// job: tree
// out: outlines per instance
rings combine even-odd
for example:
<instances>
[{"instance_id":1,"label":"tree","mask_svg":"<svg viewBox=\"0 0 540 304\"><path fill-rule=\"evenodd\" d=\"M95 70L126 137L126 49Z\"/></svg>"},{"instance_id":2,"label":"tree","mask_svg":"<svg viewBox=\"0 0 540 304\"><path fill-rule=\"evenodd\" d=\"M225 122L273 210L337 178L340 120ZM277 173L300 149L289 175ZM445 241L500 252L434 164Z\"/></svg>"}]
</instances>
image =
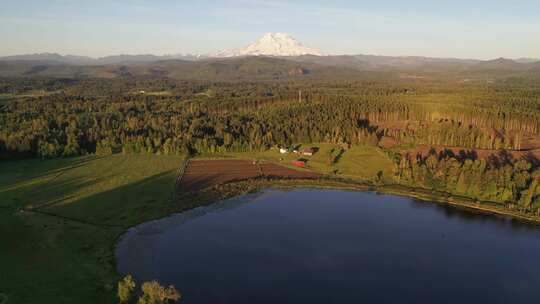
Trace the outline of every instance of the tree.
<instances>
[{"instance_id":1,"label":"tree","mask_svg":"<svg viewBox=\"0 0 540 304\"><path fill-rule=\"evenodd\" d=\"M120 303L125 304L123 303L128 303L131 298L132 298L133 292L136 286L136 284L132 276L130 275L126 275L122 280L118 282L118 297L120 301Z\"/></svg>"},{"instance_id":2,"label":"tree","mask_svg":"<svg viewBox=\"0 0 540 304\"><path fill-rule=\"evenodd\" d=\"M171 286L165 287L161 286L157 281L152 281L143 283L142 288L143 295L139 299L137 303L140 304L158 304L175 303L181 299L181 294L176 290L174 286L170 285Z\"/></svg>"}]
</instances>

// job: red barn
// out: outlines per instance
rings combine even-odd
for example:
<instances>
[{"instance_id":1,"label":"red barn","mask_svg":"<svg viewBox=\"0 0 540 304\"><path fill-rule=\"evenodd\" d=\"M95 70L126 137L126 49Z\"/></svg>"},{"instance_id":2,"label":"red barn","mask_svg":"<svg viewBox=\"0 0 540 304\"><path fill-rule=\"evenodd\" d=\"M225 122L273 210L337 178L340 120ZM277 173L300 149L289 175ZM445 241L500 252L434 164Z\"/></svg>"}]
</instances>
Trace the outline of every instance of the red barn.
<instances>
[{"instance_id":1,"label":"red barn","mask_svg":"<svg viewBox=\"0 0 540 304\"><path fill-rule=\"evenodd\" d=\"M296 161L292 161L292 164L295 166L304 168L306 166L306 162L301 160L294 160Z\"/></svg>"}]
</instances>

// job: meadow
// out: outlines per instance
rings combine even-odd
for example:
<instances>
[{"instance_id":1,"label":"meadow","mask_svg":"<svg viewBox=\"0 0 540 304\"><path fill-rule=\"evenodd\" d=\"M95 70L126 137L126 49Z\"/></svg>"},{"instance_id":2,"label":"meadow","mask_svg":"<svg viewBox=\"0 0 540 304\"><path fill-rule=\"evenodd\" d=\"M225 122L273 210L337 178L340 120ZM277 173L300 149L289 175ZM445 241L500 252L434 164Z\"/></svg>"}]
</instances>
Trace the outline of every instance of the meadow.
<instances>
[{"instance_id":1,"label":"meadow","mask_svg":"<svg viewBox=\"0 0 540 304\"><path fill-rule=\"evenodd\" d=\"M93 156L48 160L32 160L5 162L0 163L0 229L3 233L0 254L0 292L9 297L9 303L114 303L117 277L114 267L113 249L117 239L129 226L169 214L176 206L170 202L177 170L185 159L180 156L114 155L105 157Z\"/></svg>"}]
</instances>

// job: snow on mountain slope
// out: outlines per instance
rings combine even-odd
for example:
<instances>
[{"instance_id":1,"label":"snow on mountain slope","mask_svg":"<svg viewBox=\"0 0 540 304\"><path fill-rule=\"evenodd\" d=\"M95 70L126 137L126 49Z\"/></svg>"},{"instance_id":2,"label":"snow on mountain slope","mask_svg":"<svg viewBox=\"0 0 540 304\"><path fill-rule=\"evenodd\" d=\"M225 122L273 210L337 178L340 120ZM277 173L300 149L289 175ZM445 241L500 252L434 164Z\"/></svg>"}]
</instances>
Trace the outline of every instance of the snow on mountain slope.
<instances>
[{"instance_id":1,"label":"snow on mountain slope","mask_svg":"<svg viewBox=\"0 0 540 304\"><path fill-rule=\"evenodd\" d=\"M288 34L284 33L268 33L256 42L247 46L247 47L239 49L227 50L215 54L215 57L225 57L248 56L257 56L261 55L268 56L289 56L312 55L322 56L322 53L318 50L306 47L304 45Z\"/></svg>"}]
</instances>

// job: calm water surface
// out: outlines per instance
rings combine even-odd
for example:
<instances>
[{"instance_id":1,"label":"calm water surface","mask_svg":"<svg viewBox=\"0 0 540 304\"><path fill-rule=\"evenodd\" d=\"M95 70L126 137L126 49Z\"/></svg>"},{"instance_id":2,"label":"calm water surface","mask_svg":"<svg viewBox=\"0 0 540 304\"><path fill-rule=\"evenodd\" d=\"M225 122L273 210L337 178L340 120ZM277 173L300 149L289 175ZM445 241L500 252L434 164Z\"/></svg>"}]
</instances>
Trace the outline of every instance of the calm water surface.
<instances>
[{"instance_id":1,"label":"calm water surface","mask_svg":"<svg viewBox=\"0 0 540 304\"><path fill-rule=\"evenodd\" d=\"M292 191L270 190L221 202L132 228L120 241L116 251L119 273L132 273L138 281L157 279L162 283L175 285L184 297L182 303L443 303L540 303L540 229L491 215L485 215L401 197L371 193L330 190L301 189Z\"/></svg>"}]
</instances>

